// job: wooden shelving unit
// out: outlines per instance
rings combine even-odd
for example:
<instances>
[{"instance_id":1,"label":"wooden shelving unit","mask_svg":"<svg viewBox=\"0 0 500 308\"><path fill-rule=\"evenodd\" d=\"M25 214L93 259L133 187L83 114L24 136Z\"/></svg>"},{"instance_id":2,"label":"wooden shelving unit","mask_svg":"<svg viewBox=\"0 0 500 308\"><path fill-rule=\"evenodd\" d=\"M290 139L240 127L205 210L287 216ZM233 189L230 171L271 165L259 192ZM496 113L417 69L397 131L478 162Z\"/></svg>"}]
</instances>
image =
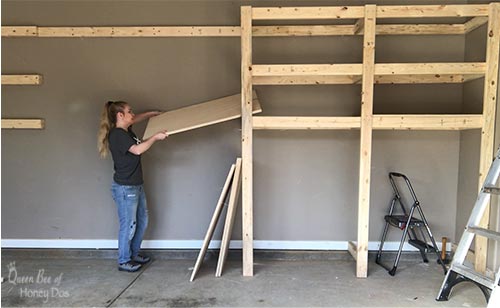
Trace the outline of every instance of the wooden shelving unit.
<instances>
[{"instance_id":1,"label":"wooden shelving unit","mask_svg":"<svg viewBox=\"0 0 500 308\"><path fill-rule=\"evenodd\" d=\"M368 277L368 235L370 200L370 173L372 150L372 132L377 129L394 130L452 130L481 129L480 180L481 184L492 159L497 86L500 38L500 2L487 5L431 5L409 6L379 6L373 5L333 7L288 7L256 8L245 6L241 8L242 143L243 261L243 276L253 276L253 200L252 135L254 129L360 129L360 151L357 243L350 242L348 250L357 261L356 277ZM483 114L435 115L373 115L373 89L375 84L394 83L460 83L484 77ZM254 85L301 85L306 84L361 84L361 117L265 117L252 115L252 90ZM375 63L376 35L403 34L407 35L430 34L465 34L482 25L488 21L487 54L485 63ZM320 35L363 35L363 62L347 64L325 64L261 65L252 63L252 38L264 34L268 36ZM251 26L254 20L320 20L354 19L354 25L312 26ZM389 18L425 18L470 17L464 24L377 25L377 20ZM476 241L475 268L481 272L486 270L487 241ZM486 214L482 222L487 223L490 214Z\"/></svg>"}]
</instances>

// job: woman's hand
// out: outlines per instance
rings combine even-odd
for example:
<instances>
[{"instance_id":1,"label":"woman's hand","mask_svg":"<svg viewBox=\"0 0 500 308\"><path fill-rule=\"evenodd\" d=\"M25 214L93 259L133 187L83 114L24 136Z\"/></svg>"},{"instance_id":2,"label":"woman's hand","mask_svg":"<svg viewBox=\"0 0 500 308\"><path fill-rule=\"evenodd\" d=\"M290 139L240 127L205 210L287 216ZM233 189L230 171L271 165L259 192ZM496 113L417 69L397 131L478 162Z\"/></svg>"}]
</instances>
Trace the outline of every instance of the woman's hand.
<instances>
[{"instance_id":1,"label":"woman's hand","mask_svg":"<svg viewBox=\"0 0 500 308\"><path fill-rule=\"evenodd\" d=\"M158 116L159 115L163 113L164 112L158 111L150 111L149 113L150 117Z\"/></svg>"},{"instance_id":2,"label":"woman's hand","mask_svg":"<svg viewBox=\"0 0 500 308\"><path fill-rule=\"evenodd\" d=\"M165 129L165 131L163 131L156 133L153 137L154 139L158 141L166 139L168 137L168 133Z\"/></svg>"},{"instance_id":3,"label":"woman's hand","mask_svg":"<svg viewBox=\"0 0 500 308\"><path fill-rule=\"evenodd\" d=\"M158 111L148 111L150 112L146 112L139 114L135 115L133 120L133 124L138 123L145 120L158 115L162 114L162 112Z\"/></svg>"},{"instance_id":4,"label":"woman's hand","mask_svg":"<svg viewBox=\"0 0 500 308\"><path fill-rule=\"evenodd\" d=\"M132 145L128 151L135 155L140 155L147 151L156 141L165 140L168 136L168 134L166 130L157 133L151 137L147 139L141 143L137 145Z\"/></svg>"}]
</instances>

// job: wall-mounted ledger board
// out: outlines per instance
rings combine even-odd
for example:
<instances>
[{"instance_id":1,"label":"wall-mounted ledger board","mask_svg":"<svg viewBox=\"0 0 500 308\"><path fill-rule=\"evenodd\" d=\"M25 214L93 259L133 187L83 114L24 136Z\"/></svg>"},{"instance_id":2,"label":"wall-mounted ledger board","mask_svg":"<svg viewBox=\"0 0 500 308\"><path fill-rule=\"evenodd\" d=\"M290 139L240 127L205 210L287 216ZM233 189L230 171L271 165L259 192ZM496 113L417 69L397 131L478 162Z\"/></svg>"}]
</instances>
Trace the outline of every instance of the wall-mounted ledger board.
<instances>
[{"instance_id":1,"label":"wall-mounted ledger board","mask_svg":"<svg viewBox=\"0 0 500 308\"><path fill-rule=\"evenodd\" d=\"M1 122L1 128L4 129L44 129L45 125L44 120L42 119L2 119Z\"/></svg>"},{"instance_id":2,"label":"wall-mounted ledger board","mask_svg":"<svg viewBox=\"0 0 500 308\"><path fill-rule=\"evenodd\" d=\"M40 85L42 81L42 76L40 75L32 74L30 75L2 75L2 80L1 78L2 85Z\"/></svg>"}]
</instances>

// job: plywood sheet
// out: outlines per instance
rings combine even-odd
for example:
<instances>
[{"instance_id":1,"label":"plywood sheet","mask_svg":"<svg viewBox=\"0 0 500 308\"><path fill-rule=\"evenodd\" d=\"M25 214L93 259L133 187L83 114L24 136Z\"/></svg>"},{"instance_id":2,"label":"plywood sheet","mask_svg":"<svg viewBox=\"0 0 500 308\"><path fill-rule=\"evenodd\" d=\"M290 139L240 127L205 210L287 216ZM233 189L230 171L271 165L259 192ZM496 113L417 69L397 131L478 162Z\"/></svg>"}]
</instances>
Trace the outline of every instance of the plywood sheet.
<instances>
[{"instance_id":1,"label":"plywood sheet","mask_svg":"<svg viewBox=\"0 0 500 308\"><path fill-rule=\"evenodd\" d=\"M238 200L241 187L241 174L242 160L241 158L237 158L235 170L230 192L229 201L224 228L219 256L215 276L220 277L222 273L223 266L227 257L234 221L236 213L237 202Z\"/></svg>"},{"instance_id":2,"label":"plywood sheet","mask_svg":"<svg viewBox=\"0 0 500 308\"><path fill-rule=\"evenodd\" d=\"M231 167L222 190L220 197L218 201L208 229L206 234L199 254L190 279L191 283L194 279L203 261L206 252L209 246L210 241L212 237L219 219L221 212L224 206L224 200L226 199L227 193L231 184L233 180L233 176L235 169L235 163Z\"/></svg>"},{"instance_id":3,"label":"plywood sheet","mask_svg":"<svg viewBox=\"0 0 500 308\"><path fill-rule=\"evenodd\" d=\"M198 128L234 119L241 117L241 94L237 94L183 108L178 109L164 113L149 120L144 134L143 139L147 139L159 131L167 130L170 135ZM258 113L262 111L255 90L253 93L253 114Z\"/></svg>"}]
</instances>

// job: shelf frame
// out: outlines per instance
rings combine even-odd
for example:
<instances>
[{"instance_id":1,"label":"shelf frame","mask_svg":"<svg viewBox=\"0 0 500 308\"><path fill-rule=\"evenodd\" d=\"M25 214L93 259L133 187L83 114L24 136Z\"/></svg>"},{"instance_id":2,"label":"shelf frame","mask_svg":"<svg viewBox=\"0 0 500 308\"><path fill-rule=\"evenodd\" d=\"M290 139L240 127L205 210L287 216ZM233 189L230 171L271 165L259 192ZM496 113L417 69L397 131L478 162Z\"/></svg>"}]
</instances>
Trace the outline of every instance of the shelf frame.
<instances>
[{"instance_id":1,"label":"shelf frame","mask_svg":"<svg viewBox=\"0 0 500 308\"><path fill-rule=\"evenodd\" d=\"M252 167L252 129L302 129L306 130L327 129L360 129L360 152L357 241L349 244L349 251L356 261L356 277L363 278L368 276L368 249L370 194L370 177L373 130L456 130L481 129L479 184L483 180L493 156L494 128L498 77L500 18L500 3L491 3L487 5L428 5L406 6L378 6L374 5L335 7L277 7L273 8L241 6L242 71L242 158L244 167L242 182L244 194L242 199L243 215L243 276L253 276L253 233L248 231L253 230ZM254 116L246 110L251 110L253 85L304 85L328 84L361 84L361 116L347 117L273 117ZM375 84L426 83L462 83L480 78L485 78L483 109L483 114L373 115L373 89ZM393 34L465 34L485 24L488 21L487 53L485 62L465 63L374 63L376 35ZM252 37L265 36L328 35L333 32L349 35L363 35L363 63L333 64L252 64ZM252 20L307 20L325 20L354 19L354 25L308 26L280 26L252 29ZM377 24L378 20L392 18L420 18L471 17L464 24L449 24L397 25ZM486 268L487 242L476 241L475 269L484 272ZM486 213L483 220L486 224L489 218Z\"/></svg>"}]
</instances>

